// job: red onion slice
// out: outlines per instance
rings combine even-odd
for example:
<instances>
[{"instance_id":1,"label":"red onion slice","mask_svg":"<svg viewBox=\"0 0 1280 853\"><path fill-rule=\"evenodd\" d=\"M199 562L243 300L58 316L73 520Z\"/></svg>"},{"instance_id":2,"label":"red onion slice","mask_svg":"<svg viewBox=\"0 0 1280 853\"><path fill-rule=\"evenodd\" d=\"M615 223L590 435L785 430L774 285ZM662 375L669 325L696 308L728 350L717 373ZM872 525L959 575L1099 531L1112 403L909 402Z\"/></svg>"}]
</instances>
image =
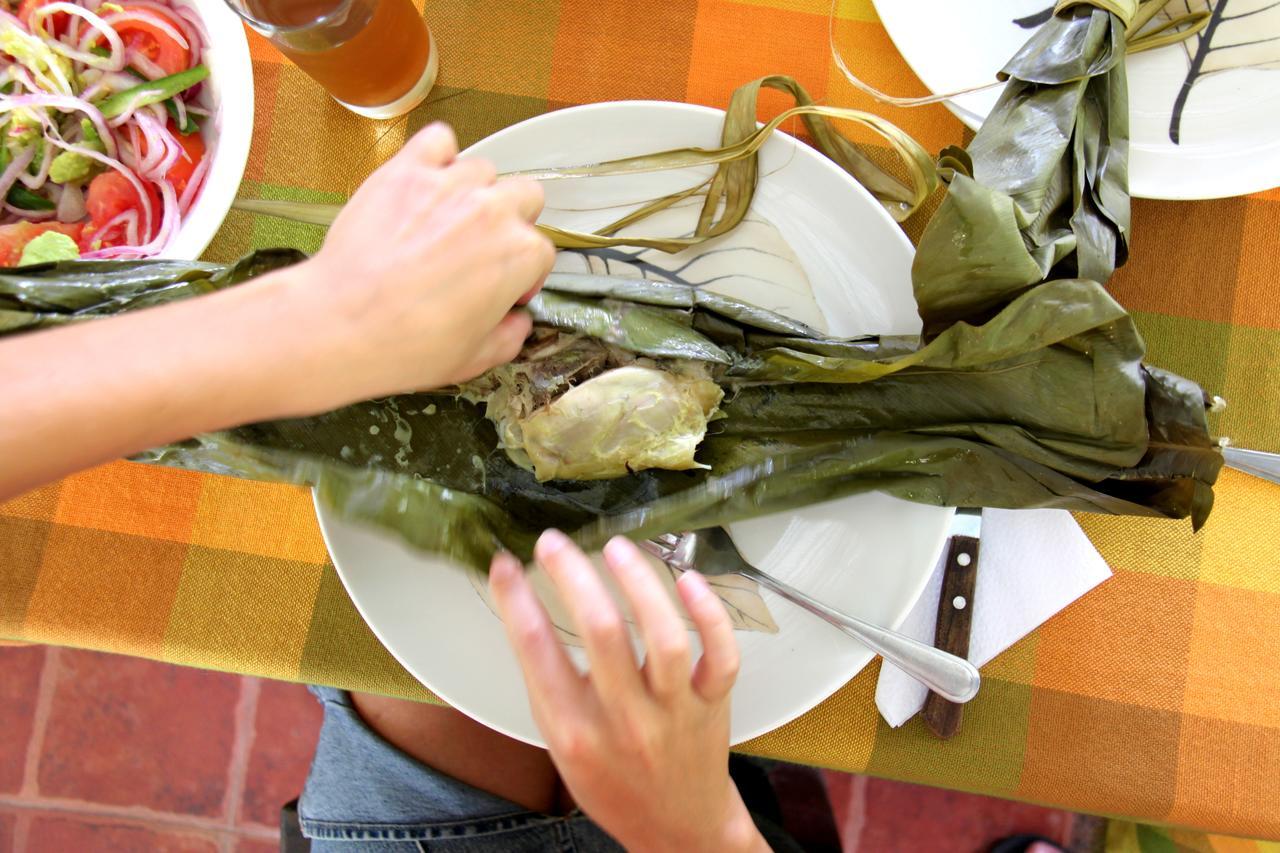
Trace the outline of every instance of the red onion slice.
<instances>
[{"instance_id":1,"label":"red onion slice","mask_svg":"<svg viewBox=\"0 0 1280 853\"><path fill-rule=\"evenodd\" d=\"M40 84L28 87L40 91L51 91L55 94L66 96L71 96L74 91L70 80L58 63L46 63L44 67L48 74L36 68L31 68L14 64L13 67L29 74L28 78ZM44 47L49 43L44 39L27 31L26 25L20 25L14 34L15 39L25 42L31 42Z\"/></svg>"},{"instance_id":2,"label":"red onion slice","mask_svg":"<svg viewBox=\"0 0 1280 853\"><path fill-rule=\"evenodd\" d=\"M149 234L154 220L154 213L149 194L142 182L133 171L118 160L90 149L80 149L80 153L122 174L134 189L140 199L142 210L142 220ZM73 146L59 140L51 140L58 147L68 150L72 150Z\"/></svg>"},{"instance_id":3,"label":"red onion slice","mask_svg":"<svg viewBox=\"0 0 1280 853\"><path fill-rule=\"evenodd\" d=\"M145 23L158 29L178 42L183 49L190 49L190 44L184 34L163 16L142 8L137 8L137 4L130 3L132 8L127 11L111 13L104 18L105 23L113 27L125 22L134 21Z\"/></svg>"},{"instance_id":4,"label":"red onion slice","mask_svg":"<svg viewBox=\"0 0 1280 853\"><path fill-rule=\"evenodd\" d=\"M176 96L172 99L175 108L176 116L176 125L180 130L186 126L188 122L188 116L185 102L183 98Z\"/></svg>"},{"instance_id":5,"label":"red onion slice","mask_svg":"<svg viewBox=\"0 0 1280 853\"><path fill-rule=\"evenodd\" d=\"M180 214L185 215L189 212L197 197L209 172L211 158L205 156L196 166L190 178L179 199L178 205Z\"/></svg>"},{"instance_id":6,"label":"red onion slice","mask_svg":"<svg viewBox=\"0 0 1280 853\"><path fill-rule=\"evenodd\" d=\"M36 7L31 13L31 26L51 49L86 66L118 71L124 67L124 47L123 42L116 30L95 13L77 4L61 0ZM40 24L45 18L58 13L63 13L82 20L89 25L89 31L80 36L76 47L66 44L47 33ZM90 42L99 38L105 38L110 48L110 56L102 57L89 51Z\"/></svg>"},{"instance_id":7,"label":"red onion slice","mask_svg":"<svg viewBox=\"0 0 1280 853\"><path fill-rule=\"evenodd\" d=\"M29 210L17 207L7 202L3 202L3 209L7 212L24 220L35 222L51 219L55 215L55 211L51 210Z\"/></svg>"},{"instance_id":8,"label":"red onion slice","mask_svg":"<svg viewBox=\"0 0 1280 853\"><path fill-rule=\"evenodd\" d=\"M107 122L98 109L83 98L43 93L12 96L0 100L0 113L19 107L45 107L68 113L79 112L87 116L94 125L104 143L108 156L114 155L116 149L114 137L111 133Z\"/></svg>"},{"instance_id":9,"label":"red onion slice","mask_svg":"<svg viewBox=\"0 0 1280 853\"><path fill-rule=\"evenodd\" d=\"M47 138L43 142L40 151L40 167L36 174L32 175L26 171L21 172L17 177L19 181L31 190L40 189L48 179L49 171L54 154L51 139Z\"/></svg>"},{"instance_id":10,"label":"red onion slice","mask_svg":"<svg viewBox=\"0 0 1280 853\"><path fill-rule=\"evenodd\" d=\"M136 49L126 49L126 61L129 66L140 72L149 80L154 80L166 76L166 72L147 56Z\"/></svg>"},{"instance_id":11,"label":"red onion slice","mask_svg":"<svg viewBox=\"0 0 1280 853\"><path fill-rule=\"evenodd\" d=\"M4 198L20 173L24 172L34 158L36 148L30 147L17 153L6 169L0 175L0 198Z\"/></svg>"},{"instance_id":12,"label":"red onion slice","mask_svg":"<svg viewBox=\"0 0 1280 853\"><path fill-rule=\"evenodd\" d=\"M153 239L144 245L117 246L105 248L86 253L81 257L97 259L144 257L157 254L163 250L179 226L178 203L171 183L162 182L158 185L162 196L163 215L159 231Z\"/></svg>"},{"instance_id":13,"label":"red onion slice","mask_svg":"<svg viewBox=\"0 0 1280 853\"><path fill-rule=\"evenodd\" d=\"M201 61L200 56L194 54L197 47L201 53L210 42L206 28L198 9L187 0L174 0L170 6L148 0L134 0L133 4L141 8L151 8L162 9L175 15L186 32L193 47L193 62Z\"/></svg>"},{"instance_id":14,"label":"red onion slice","mask_svg":"<svg viewBox=\"0 0 1280 853\"><path fill-rule=\"evenodd\" d=\"M97 239L106 239L118 233L123 231L126 240L131 244L137 244L137 233L138 213L136 209L128 209L110 219L94 232L93 237ZM91 253L86 253L83 257L89 257Z\"/></svg>"},{"instance_id":15,"label":"red onion slice","mask_svg":"<svg viewBox=\"0 0 1280 853\"><path fill-rule=\"evenodd\" d=\"M80 187L75 184L66 184L62 186L55 213L59 222L72 223L82 220L86 214L84 194Z\"/></svg>"},{"instance_id":16,"label":"red onion slice","mask_svg":"<svg viewBox=\"0 0 1280 853\"><path fill-rule=\"evenodd\" d=\"M138 127L142 134L146 144L146 156L140 159L138 170L143 177L156 181L161 180L184 152L181 146L168 130L151 116L140 112L136 117Z\"/></svg>"}]
</instances>

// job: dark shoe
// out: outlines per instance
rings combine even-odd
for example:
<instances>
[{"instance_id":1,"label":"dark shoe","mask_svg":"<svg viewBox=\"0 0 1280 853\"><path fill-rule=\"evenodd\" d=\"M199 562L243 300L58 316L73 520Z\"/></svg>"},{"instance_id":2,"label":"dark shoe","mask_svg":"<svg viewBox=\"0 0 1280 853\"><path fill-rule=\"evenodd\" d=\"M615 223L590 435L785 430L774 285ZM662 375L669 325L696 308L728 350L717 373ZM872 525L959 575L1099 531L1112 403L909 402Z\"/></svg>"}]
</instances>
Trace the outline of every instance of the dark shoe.
<instances>
[{"instance_id":1,"label":"dark shoe","mask_svg":"<svg viewBox=\"0 0 1280 853\"><path fill-rule=\"evenodd\" d=\"M989 853L1024 853L1033 844L1038 842L1049 845L1055 850L1067 853L1066 849L1056 842L1046 837L1032 834L1021 834L1001 839L993 843L989 849Z\"/></svg>"}]
</instances>

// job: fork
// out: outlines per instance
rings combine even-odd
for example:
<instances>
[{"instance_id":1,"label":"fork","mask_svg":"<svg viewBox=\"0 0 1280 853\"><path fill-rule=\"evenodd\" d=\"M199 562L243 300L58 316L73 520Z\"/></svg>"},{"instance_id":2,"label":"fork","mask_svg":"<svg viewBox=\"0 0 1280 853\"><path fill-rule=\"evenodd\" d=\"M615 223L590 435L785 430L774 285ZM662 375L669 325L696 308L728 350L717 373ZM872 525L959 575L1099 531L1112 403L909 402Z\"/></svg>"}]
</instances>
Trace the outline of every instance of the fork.
<instances>
[{"instance_id":1,"label":"fork","mask_svg":"<svg viewBox=\"0 0 1280 853\"><path fill-rule=\"evenodd\" d=\"M967 661L901 634L831 608L753 566L742 557L727 531L718 527L654 537L640 544L644 549L679 571L696 570L707 576L737 574L755 581L855 638L917 680L948 700L959 703L967 702L977 693L980 682L979 670Z\"/></svg>"}]
</instances>

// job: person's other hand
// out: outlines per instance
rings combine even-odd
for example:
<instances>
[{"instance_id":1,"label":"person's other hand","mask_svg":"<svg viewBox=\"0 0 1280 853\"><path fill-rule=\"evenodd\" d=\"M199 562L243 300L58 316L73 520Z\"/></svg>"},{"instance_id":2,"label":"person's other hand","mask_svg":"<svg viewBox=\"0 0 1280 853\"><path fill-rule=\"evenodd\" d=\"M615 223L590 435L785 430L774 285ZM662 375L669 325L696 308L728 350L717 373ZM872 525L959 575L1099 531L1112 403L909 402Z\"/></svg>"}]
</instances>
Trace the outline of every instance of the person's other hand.
<instances>
[{"instance_id":1,"label":"person's other hand","mask_svg":"<svg viewBox=\"0 0 1280 853\"><path fill-rule=\"evenodd\" d=\"M605 548L606 561L628 600L647 649L644 667L636 666L626 622L588 558L563 534L550 530L540 538L534 554L553 581L583 639L591 674L579 675L556 638L548 617L514 556L500 553L493 561L489 583L525 676L534 717L567 789L587 814L630 850L767 850L728 773L729 696L738 668L738 651L727 612L702 576L688 572L677 582L678 593L701 636L704 652L694 666L688 633L667 593L636 545L618 537Z\"/></svg>"},{"instance_id":2,"label":"person's other hand","mask_svg":"<svg viewBox=\"0 0 1280 853\"><path fill-rule=\"evenodd\" d=\"M313 366L326 382L312 408L320 409L387 394L438 387L463 381L516 356L531 327L527 314L514 308L537 291L554 261L554 247L532 226L544 205L541 186L529 180L496 180L494 166L485 160L457 159L457 143L450 128L437 122L414 136L396 156L374 172L353 196L333 224L319 253L290 277L291 303L302 307L292 322L308 322L320 363Z\"/></svg>"}]
</instances>

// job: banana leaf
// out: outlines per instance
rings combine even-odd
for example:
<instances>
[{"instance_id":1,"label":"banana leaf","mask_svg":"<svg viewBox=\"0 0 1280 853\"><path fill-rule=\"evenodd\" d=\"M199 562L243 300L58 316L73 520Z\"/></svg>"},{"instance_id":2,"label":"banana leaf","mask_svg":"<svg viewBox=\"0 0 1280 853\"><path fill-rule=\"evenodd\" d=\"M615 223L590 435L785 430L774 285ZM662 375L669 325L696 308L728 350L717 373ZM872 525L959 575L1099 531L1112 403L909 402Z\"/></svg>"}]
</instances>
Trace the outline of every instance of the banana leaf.
<instances>
[{"instance_id":1,"label":"banana leaf","mask_svg":"<svg viewBox=\"0 0 1280 853\"><path fill-rule=\"evenodd\" d=\"M1002 95L967 148L948 148L942 153L940 174L948 183L948 193L923 233L913 268L913 280L927 335L935 334L957 320L988 317L1020 292L1048 280L1067 277L1088 279L1104 284L1127 257L1130 222L1128 183L1129 129L1125 60L1128 25L1143 25L1165 0L1063 0L999 74L1006 82Z\"/></svg>"},{"instance_id":2,"label":"banana leaf","mask_svg":"<svg viewBox=\"0 0 1280 853\"><path fill-rule=\"evenodd\" d=\"M529 308L538 326L595 338L638 356L704 364L727 395L696 456L707 470L647 470L612 479L541 482L507 455L482 407L448 391L372 400L308 418L247 425L146 452L138 460L216 473L313 485L324 503L346 518L388 529L416 546L483 568L498 547L527 557L537 534L549 525L572 531L585 546L597 546L614 533L636 536L730 522L872 489L936 505L1046 507L1206 520L1221 456L1205 424L1205 394L1191 382L1142 365L1143 345L1130 318L1095 281L1063 278L1029 289L980 324L956 323L927 343L901 338L832 339L759 308L679 285L604 277L554 275ZM71 262L0 272L1 335L126 311L220 289L299 259L297 252L259 252L232 266L161 261Z\"/></svg>"},{"instance_id":3,"label":"banana leaf","mask_svg":"<svg viewBox=\"0 0 1280 853\"><path fill-rule=\"evenodd\" d=\"M937 176L932 157L912 137L880 116L862 111L817 104L796 79L783 75L769 75L740 86L732 95L722 129L721 148L687 147L592 164L552 167L507 173L503 177L524 176L542 181L648 173L713 165L717 168L713 176L679 192L650 201L622 217L588 234L541 223L537 226L560 249L596 249L620 246L640 247L675 253L728 233L743 221L753 199L759 175L758 152L783 123L800 117L818 149L867 188L896 221L912 216L937 187ZM619 232L685 200L702 197L698 222L690 235L617 236ZM245 211L328 227L342 208L338 205L259 199L238 199L233 206ZM876 164L861 148L838 131L831 120L845 120L866 127L884 139L908 179L904 182ZM796 104L761 126L757 121L757 106L761 89L772 89L790 96Z\"/></svg>"}]
</instances>

